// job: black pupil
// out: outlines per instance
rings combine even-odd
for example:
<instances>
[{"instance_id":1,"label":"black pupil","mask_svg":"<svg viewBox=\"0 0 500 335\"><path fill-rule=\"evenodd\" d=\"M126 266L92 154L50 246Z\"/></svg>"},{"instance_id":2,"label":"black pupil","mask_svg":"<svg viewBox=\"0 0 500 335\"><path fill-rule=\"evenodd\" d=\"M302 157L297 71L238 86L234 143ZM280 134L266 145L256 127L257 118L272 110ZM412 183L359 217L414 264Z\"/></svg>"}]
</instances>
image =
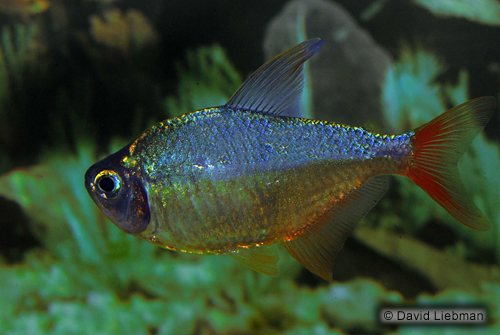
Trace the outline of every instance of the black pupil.
<instances>
[{"instance_id":1,"label":"black pupil","mask_svg":"<svg viewBox=\"0 0 500 335\"><path fill-rule=\"evenodd\" d=\"M110 177L102 177L99 181L99 188L104 192L109 192L113 191L115 187L115 183L113 179Z\"/></svg>"}]
</instances>

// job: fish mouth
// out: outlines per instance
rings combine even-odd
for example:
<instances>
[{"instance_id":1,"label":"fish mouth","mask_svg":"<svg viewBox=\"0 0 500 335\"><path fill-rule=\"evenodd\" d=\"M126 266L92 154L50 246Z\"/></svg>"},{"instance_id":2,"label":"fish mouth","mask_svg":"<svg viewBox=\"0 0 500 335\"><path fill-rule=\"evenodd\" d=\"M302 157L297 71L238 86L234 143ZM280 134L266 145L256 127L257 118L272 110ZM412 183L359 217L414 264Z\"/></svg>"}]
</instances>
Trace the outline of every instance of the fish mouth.
<instances>
[{"instance_id":1,"label":"fish mouth","mask_svg":"<svg viewBox=\"0 0 500 335\"><path fill-rule=\"evenodd\" d=\"M95 165L92 165L86 172L84 177L85 181L85 187L90 196L97 205L100 205L96 202L95 193L96 191L94 181L95 177L97 174Z\"/></svg>"},{"instance_id":2,"label":"fish mouth","mask_svg":"<svg viewBox=\"0 0 500 335\"><path fill-rule=\"evenodd\" d=\"M85 176L85 187L89 195L97 207L109 218L109 216L105 207L101 204L101 200L97 192L94 181L96 176L98 172L96 167L95 165L97 164L95 164L92 166L86 171Z\"/></svg>"}]
</instances>

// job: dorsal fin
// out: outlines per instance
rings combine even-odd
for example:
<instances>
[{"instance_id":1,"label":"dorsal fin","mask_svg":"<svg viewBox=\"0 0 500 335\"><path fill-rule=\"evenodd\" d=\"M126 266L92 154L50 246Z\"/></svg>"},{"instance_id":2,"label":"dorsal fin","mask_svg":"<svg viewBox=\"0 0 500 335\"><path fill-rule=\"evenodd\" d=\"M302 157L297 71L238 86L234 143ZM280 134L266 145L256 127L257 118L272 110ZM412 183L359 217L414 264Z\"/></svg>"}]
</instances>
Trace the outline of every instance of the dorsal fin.
<instances>
[{"instance_id":1,"label":"dorsal fin","mask_svg":"<svg viewBox=\"0 0 500 335\"><path fill-rule=\"evenodd\" d=\"M247 249L239 249L237 253L230 253L231 256L245 265L256 271L272 276L277 276L278 272L277 263L279 259L279 256L275 246L271 246L267 247L255 247Z\"/></svg>"},{"instance_id":2,"label":"dorsal fin","mask_svg":"<svg viewBox=\"0 0 500 335\"><path fill-rule=\"evenodd\" d=\"M300 100L304 84L303 64L308 59L319 52L325 41L316 38L301 43L290 49L278 55L263 65L251 75L246 80L224 107L248 110L278 115L284 112L293 113L300 111Z\"/></svg>"},{"instance_id":3,"label":"dorsal fin","mask_svg":"<svg viewBox=\"0 0 500 335\"><path fill-rule=\"evenodd\" d=\"M347 238L364 215L368 213L384 194L388 187L388 176L377 176L371 178L359 187L350 193L315 222L308 227L298 236L292 240L283 242L284 245L291 255L310 271L328 281L332 280L332 269L334 260L338 252Z\"/></svg>"}]
</instances>

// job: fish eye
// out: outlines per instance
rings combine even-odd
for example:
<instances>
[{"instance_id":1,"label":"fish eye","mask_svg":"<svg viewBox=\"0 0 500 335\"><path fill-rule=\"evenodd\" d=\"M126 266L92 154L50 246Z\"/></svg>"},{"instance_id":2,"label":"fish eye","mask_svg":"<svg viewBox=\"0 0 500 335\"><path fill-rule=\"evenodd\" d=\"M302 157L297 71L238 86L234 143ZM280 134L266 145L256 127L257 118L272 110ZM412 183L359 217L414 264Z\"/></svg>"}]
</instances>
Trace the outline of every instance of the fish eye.
<instances>
[{"instance_id":1,"label":"fish eye","mask_svg":"<svg viewBox=\"0 0 500 335\"><path fill-rule=\"evenodd\" d=\"M113 191L115 187L115 183L113 179L113 178L105 176L104 176L100 178L99 183L98 185L101 191L105 192L109 192Z\"/></svg>"},{"instance_id":2,"label":"fish eye","mask_svg":"<svg viewBox=\"0 0 500 335\"><path fill-rule=\"evenodd\" d=\"M103 170L95 177L94 184L102 197L106 198L111 199L115 198L118 194L121 188L122 181L120 176L115 172L111 170Z\"/></svg>"}]
</instances>

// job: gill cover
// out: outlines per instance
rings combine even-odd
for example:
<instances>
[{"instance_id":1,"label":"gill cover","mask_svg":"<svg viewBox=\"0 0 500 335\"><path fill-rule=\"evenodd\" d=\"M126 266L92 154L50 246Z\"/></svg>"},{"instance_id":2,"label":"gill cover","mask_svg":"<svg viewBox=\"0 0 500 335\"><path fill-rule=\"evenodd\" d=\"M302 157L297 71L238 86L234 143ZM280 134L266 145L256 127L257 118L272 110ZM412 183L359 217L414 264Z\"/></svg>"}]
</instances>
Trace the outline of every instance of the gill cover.
<instances>
[{"instance_id":1,"label":"gill cover","mask_svg":"<svg viewBox=\"0 0 500 335\"><path fill-rule=\"evenodd\" d=\"M137 171L123 166L122 162L122 158L129 153L127 146L119 151L111 155L95 164L88 169L85 175L85 185L89 194L97 205L108 218L117 226L124 231L130 234L138 234L146 230L150 221L150 211L147 194L142 181Z\"/></svg>"}]
</instances>

